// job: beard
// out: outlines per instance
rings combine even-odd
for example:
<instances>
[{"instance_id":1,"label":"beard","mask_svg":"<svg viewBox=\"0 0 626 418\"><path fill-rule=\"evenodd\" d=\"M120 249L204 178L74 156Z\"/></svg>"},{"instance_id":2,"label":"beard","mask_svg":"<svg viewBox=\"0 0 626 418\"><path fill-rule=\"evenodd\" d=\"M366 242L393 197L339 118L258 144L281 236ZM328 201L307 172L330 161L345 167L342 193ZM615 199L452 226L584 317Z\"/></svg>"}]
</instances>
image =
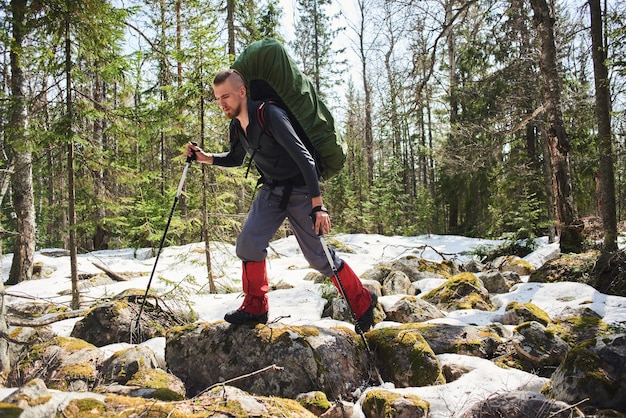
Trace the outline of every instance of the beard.
<instances>
[{"instance_id":1,"label":"beard","mask_svg":"<svg viewBox=\"0 0 626 418\"><path fill-rule=\"evenodd\" d=\"M228 107L224 109L223 110L224 113L229 119L233 119L237 117L241 112L242 107L240 103L234 107Z\"/></svg>"}]
</instances>

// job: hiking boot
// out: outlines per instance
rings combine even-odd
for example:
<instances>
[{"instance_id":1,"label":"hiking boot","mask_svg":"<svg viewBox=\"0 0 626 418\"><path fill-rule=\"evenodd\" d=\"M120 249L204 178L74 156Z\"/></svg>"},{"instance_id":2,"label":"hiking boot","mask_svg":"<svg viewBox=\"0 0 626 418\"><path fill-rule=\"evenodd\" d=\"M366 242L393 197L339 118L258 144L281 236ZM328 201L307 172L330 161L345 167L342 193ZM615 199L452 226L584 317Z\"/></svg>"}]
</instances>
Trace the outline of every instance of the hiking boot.
<instances>
[{"instance_id":1,"label":"hiking boot","mask_svg":"<svg viewBox=\"0 0 626 418\"><path fill-rule=\"evenodd\" d=\"M225 314L224 319L228 322L232 324L254 324L261 323L266 324L268 320L268 313L266 312L260 315L256 315L249 313L244 310L234 310Z\"/></svg>"},{"instance_id":2,"label":"hiking boot","mask_svg":"<svg viewBox=\"0 0 626 418\"><path fill-rule=\"evenodd\" d=\"M377 305L377 300L378 298L376 294L370 291L371 297L371 302L370 306L367 310L356 322L355 327L355 331L358 333L363 332L367 332L374 324L374 309Z\"/></svg>"}]
</instances>

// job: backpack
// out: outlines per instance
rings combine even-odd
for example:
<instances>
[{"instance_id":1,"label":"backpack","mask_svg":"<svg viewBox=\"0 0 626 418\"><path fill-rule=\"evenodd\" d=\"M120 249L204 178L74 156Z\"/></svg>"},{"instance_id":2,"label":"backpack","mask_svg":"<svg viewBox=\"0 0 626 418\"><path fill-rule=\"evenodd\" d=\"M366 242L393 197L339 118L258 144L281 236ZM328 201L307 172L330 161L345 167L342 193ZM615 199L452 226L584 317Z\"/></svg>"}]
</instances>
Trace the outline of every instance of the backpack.
<instances>
[{"instance_id":1,"label":"backpack","mask_svg":"<svg viewBox=\"0 0 626 418\"><path fill-rule=\"evenodd\" d=\"M261 127L264 128L264 104L268 102L278 105L286 111L295 130L315 159L322 178L328 179L340 172L345 162L347 153L347 145L337 128L332 114L320 99L309 79L303 75L282 45L274 39L269 38L250 44L238 57L231 67L241 74L247 84L248 93L251 99L262 102L256 112Z\"/></svg>"}]
</instances>

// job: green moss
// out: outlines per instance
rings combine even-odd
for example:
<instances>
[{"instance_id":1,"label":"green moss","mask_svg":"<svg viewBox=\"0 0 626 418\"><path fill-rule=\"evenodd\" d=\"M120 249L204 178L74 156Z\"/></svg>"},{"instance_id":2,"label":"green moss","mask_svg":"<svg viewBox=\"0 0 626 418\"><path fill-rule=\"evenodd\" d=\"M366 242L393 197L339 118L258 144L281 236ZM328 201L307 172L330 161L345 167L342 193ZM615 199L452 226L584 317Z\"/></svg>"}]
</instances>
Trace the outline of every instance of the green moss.
<instances>
[{"instance_id":1,"label":"green moss","mask_svg":"<svg viewBox=\"0 0 626 418\"><path fill-rule=\"evenodd\" d=\"M167 402L174 401L179 401L183 399L183 396L178 393L167 388L157 388L152 394L152 398Z\"/></svg>"},{"instance_id":2,"label":"green moss","mask_svg":"<svg viewBox=\"0 0 626 418\"><path fill-rule=\"evenodd\" d=\"M60 337L55 337L49 342L44 344L49 346L56 345L62 347L66 350L70 352L79 351L85 349L95 349L95 346L81 339L76 338Z\"/></svg>"},{"instance_id":3,"label":"green moss","mask_svg":"<svg viewBox=\"0 0 626 418\"><path fill-rule=\"evenodd\" d=\"M510 264L512 266L516 266L521 267L526 271L529 273L533 271L535 269L534 268L530 263L523 259L519 258L518 259L514 259Z\"/></svg>"},{"instance_id":4,"label":"green moss","mask_svg":"<svg viewBox=\"0 0 626 418\"><path fill-rule=\"evenodd\" d=\"M440 263L420 258L418 261L418 270L421 271L439 274L446 278L452 277L456 269L456 268L453 262L449 260L445 260Z\"/></svg>"},{"instance_id":5,"label":"green moss","mask_svg":"<svg viewBox=\"0 0 626 418\"><path fill-rule=\"evenodd\" d=\"M536 305L532 303L526 303L522 304L516 301L514 302L510 302L506 307L505 311L514 311L518 317L522 318L522 322L533 320L540 323L546 327L551 321L547 313L540 308Z\"/></svg>"},{"instance_id":6,"label":"green moss","mask_svg":"<svg viewBox=\"0 0 626 418\"><path fill-rule=\"evenodd\" d=\"M394 417L398 415L398 412L393 405L396 400L403 397L403 396L397 393L380 389L373 389L366 392L362 408L367 416L390 417ZM428 402L422 400L415 396L407 395L403 398L410 400L413 404L424 412L421 416L427 416L430 406Z\"/></svg>"},{"instance_id":7,"label":"green moss","mask_svg":"<svg viewBox=\"0 0 626 418\"><path fill-rule=\"evenodd\" d=\"M482 285L479 279L473 273L465 272L456 275L447 280L445 283L432 290L422 297L425 300L435 304L442 305L448 309L454 307L457 309L485 309L491 311L495 310L490 301L488 293L482 289Z\"/></svg>"},{"instance_id":8,"label":"green moss","mask_svg":"<svg viewBox=\"0 0 626 418\"><path fill-rule=\"evenodd\" d=\"M298 401L300 405L301 405L310 411L319 412L323 412L328 410L332 405L328 400L324 392L316 391L313 396L305 397Z\"/></svg>"},{"instance_id":9,"label":"green moss","mask_svg":"<svg viewBox=\"0 0 626 418\"><path fill-rule=\"evenodd\" d=\"M92 364L87 362L83 362L78 364L70 365L63 366L59 368L57 374L61 375L66 379L76 380L81 379L86 379L90 380L94 378L96 371Z\"/></svg>"},{"instance_id":10,"label":"green moss","mask_svg":"<svg viewBox=\"0 0 626 418\"><path fill-rule=\"evenodd\" d=\"M420 386L429 385L439 382L444 383L436 357L425 339L415 330L403 330L395 328L382 328L368 332L368 339L385 364L385 368L389 369L392 376L408 375L408 386ZM410 374L406 370L407 362L410 369ZM437 367L432 366L437 363Z\"/></svg>"},{"instance_id":11,"label":"green moss","mask_svg":"<svg viewBox=\"0 0 626 418\"><path fill-rule=\"evenodd\" d=\"M548 330L558 336L572 346L581 341L591 339L599 336L611 334L611 332L607 324L599 317L587 315L578 315L566 319L562 321L558 321L548 326Z\"/></svg>"},{"instance_id":12,"label":"green moss","mask_svg":"<svg viewBox=\"0 0 626 418\"><path fill-rule=\"evenodd\" d=\"M158 389L163 388L167 388L172 381L172 376L163 370L161 369L146 369L144 370L139 370L126 384L130 386L137 386L145 388Z\"/></svg>"},{"instance_id":13,"label":"green moss","mask_svg":"<svg viewBox=\"0 0 626 418\"><path fill-rule=\"evenodd\" d=\"M258 336L261 340L270 344L275 344L279 342L285 342L290 343L294 337L294 333L300 338L304 338L312 336L319 336L319 331L317 328L304 326L287 326L280 328L274 328L263 326L257 328L258 330Z\"/></svg>"},{"instance_id":14,"label":"green moss","mask_svg":"<svg viewBox=\"0 0 626 418\"><path fill-rule=\"evenodd\" d=\"M566 356L560 367L567 376L580 376L579 386L591 389L601 385L607 393L617 396L621 383L613 380L609 379L602 367L602 362L599 356L589 349L596 344L596 340L587 340L573 347Z\"/></svg>"},{"instance_id":15,"label":"green moss","mask_svg":"<svg viewBox=\"0 0 626 418\"><path fill-rule=\"evenodd\" d=\"M0 402L0 416L4 418L16 418L20 417L20 416L24 410L16 405L15 405L8 403Z\"/></svg>"},{"instance_id":16,"label":"green moss","mask_svg":"<svg viewBox=\"0 0 626 418\"><path fill-rule=\"evenodd\" d=\"M50 395L44 395L33 398L29 398L28 401L28 406L33 407L45 404L51 400L52 396Z\"/></svg>"},{"instance_id":17,"label":"green moss","mask_svg":"<svg viewBox=\"0 0 626 418\"><path fill-rule=\"evenodd\" d=\"M102 417L107 408L105 404L97 399L89 398L82 399L75 399L69 402L63 412L63 417L73 417L96 418Z\"/></svg>"},{"instance_id":18,"label":"green moss","mask_svg":"<svg viewBox=\"0 0 626 418\"><path fill-rule=\"evenodd\" d=\"M363 410L366 411L375 416L390 417L397 415L397 412L392 405L395 400L401 397L399 394L384 390L374 389L367 392L364 400L363 401Z\"/></svg>"}]
</instances>

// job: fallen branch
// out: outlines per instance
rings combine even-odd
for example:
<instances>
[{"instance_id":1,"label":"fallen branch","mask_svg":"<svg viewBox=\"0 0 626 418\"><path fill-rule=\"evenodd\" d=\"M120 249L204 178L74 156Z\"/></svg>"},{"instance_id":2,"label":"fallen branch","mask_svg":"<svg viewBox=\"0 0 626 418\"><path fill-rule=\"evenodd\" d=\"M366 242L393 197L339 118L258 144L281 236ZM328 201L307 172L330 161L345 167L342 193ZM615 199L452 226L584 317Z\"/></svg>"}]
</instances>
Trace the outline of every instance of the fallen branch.
<instances>
[{"instance_id":1,"label":"fallen branch","mask_svg":"<svg viewBox=\"0 0 626 418\"><path fill-rule=\"evenodd\" d=\"M207 392L216 387L223 386L236 381L240 380L271 370L281 371L284 370L284 367L280 367L274 364L262 369L240 376L212 385L195 395L197 397Z\"/></svg>"},{"instance_id":2,"label":"fallen branch","mask_svg":"<svg viewBox=\"0 0 626 418\"><path fill-rule=\"evenodd\" d=\"M550 414L550 417L555 417L560 416L562 412L570 411L573 410L577 410L579 405L583 404L589 400L589 398L586 398L574 404L557 411Z\"/></svg>"},{"instance_id":3,"label":"fallen branch","mask_svg":"<svg viewBox=\"0 0 626 418\"><path fill-rule=\"evenodd\" d=\"M60 321L67 319L83 316L87 313L88 309L83 310L66 312L59 313L45 319L33 320L26 320L22 319L14 318L7 316L7 324L11 326L25 327L29 327L33 328L40 327L54 323Z\"/></svg>"},{"instance_id":4,"label":"fallen branch","mask_svg":"<svg viewBox=\"0 0 626 418\"><path fill-rule=\"evenodd\" d=\"M92 262L93 265L104 272L112 279L116 281L128 281L128 278L112 271L105 267L94 262Z\"/></svg>"}]
</instances>

